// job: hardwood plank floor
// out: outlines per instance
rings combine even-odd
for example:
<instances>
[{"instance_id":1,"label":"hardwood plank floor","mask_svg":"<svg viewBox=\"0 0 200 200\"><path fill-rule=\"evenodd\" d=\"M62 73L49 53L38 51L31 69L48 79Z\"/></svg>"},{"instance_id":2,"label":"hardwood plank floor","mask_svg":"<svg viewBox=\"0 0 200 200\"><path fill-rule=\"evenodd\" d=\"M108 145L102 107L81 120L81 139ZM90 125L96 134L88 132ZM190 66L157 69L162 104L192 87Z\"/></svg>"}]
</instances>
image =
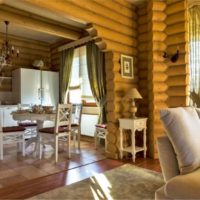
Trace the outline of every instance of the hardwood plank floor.
<instances>
[{"instance_id":1,"label":"hardwood plank floor","mask_svg":"<svg viewBox=\"0 0 200 200\"><path fill-rule=\"evenodd\" d=\"M120 166L126 163L128 163L133 164L131 160L129 161L122 161L109 159L106 159L99 161L79 167L63 172L61 172L43 177L25 181L25 182L14 184L11 186L5 187L1 189L0 190L0 199L22 199L31 197L36 195L53 189L62 186L71 184L77 182L94 175L96 173L100 173ZM137 158L136 162L134 165L145 168L161 172L159 162L160 161L147 158L148 159L141 158Z\"/></svg>"}]
</instances>

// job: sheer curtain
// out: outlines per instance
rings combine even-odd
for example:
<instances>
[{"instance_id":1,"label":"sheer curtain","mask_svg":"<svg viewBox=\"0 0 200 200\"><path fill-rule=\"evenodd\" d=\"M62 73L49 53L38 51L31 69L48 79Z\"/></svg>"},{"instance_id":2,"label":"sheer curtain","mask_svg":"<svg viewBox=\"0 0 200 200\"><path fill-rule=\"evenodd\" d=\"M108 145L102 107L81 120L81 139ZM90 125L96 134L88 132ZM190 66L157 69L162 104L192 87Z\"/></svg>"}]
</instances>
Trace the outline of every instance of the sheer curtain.
<instances>
[{"instance_id":1,"label":"sheer curtain","mask_svg":"<svg viewBox=\"0 0 200 200\"><path fill-rule=\"evenodd\" d=\"M66 94L69 87L70 78L71 74L72 64L73 60L74 48L70 48L70 49L65 50L61 52L61 58L60 75L60 101L61 103L65 103L66 99Z\"/></svg>"},{"instance_id":2,"label":"sheer curtain","mask_svg":"<svg viewBox=\"0 0 200 200\"><path fill-rule=\"evenodd\" d=\"M106 91L105 76L104 59L103 54L99 49L97 45L92 41L86 45L87 49L87 59L88 75L92 92L98 106L100 108L99 123L106 123L106 112L105 108L106 102Z\"/></svg>"},{"instance_id":3,"label":"sheer curtain","mask_svg":"<svg viewBox=\"0 0 200 200\"><path fill-rule=\"evenodd\" d=\"M189 9L189 29L190 49L190 105L199 107L200 105L200 5L195 5Z\"/></svg>"}]
</instances>

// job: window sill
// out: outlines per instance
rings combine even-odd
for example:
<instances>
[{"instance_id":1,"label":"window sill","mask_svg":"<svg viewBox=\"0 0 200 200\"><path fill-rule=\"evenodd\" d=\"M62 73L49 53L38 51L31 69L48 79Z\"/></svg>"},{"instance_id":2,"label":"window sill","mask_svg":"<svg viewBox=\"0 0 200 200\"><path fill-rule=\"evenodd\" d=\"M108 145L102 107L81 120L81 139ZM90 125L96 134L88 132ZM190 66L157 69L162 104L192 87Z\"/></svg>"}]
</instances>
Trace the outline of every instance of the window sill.
<instances>
[{"instance_id":1,"label":"window sill","mask_svg":"<svg viewBox=\"0 0 200 200\"><path fill-rule=\"evenodd\" d=\"M87 102L89 103L85 102L81 105L88 107L97 107L97 104L95 103L91 103Z\"/></svg>"},{"instance_id":2,"label":"window sill","mask_svg":"<svg viewBox=\"0 0 200 200\"><path fill-rule=\"evenodd\" d=\"M87 106L83 106L82 113L83 114L94 115L98 115L99 113L99 108L97 107Z\"/></svg>"}]
</instances>

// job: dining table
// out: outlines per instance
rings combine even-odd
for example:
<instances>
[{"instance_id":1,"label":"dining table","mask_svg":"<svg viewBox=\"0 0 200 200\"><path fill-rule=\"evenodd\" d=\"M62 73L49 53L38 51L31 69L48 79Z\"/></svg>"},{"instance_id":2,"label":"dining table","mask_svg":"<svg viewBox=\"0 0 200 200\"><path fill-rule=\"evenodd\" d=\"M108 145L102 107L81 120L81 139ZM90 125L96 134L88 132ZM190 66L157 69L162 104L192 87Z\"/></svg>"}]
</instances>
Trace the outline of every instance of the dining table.
<instances>
[{"instance_id":1,"label":"dining table","mask_svg":"<svg viewBox=\"0 0 200 200\"><path fill-rule=\"evenodd\" d=\"M26 149L30 144L35 143L37 143L38 138L38 131L42 128L44 127L44 122L46 121L50 121L54 122L56 118L56 113L41 113L27 112L23 112L15 111L11 113L11 114L14 120L19 121L17 122L30 121L36 121L37 123L37 136L29 138L26 142Z\"/></svg>"},{"instance_id":2,"label":"dining table","mask_svg":"<svg viewBox=\"0 0 200 200\"><path fill-rule=\"evenodd\" d=\"M21 112L23 113L16 111L14 112L11 113L11 114L14 120L19 121L27 121L25 120L32 121L36 121L37 123L37 130L38 130L44 127L44 122L47 121L55 121L56 115L56 113L41 113L25 112Z\"/></svg>"}]
</instances>

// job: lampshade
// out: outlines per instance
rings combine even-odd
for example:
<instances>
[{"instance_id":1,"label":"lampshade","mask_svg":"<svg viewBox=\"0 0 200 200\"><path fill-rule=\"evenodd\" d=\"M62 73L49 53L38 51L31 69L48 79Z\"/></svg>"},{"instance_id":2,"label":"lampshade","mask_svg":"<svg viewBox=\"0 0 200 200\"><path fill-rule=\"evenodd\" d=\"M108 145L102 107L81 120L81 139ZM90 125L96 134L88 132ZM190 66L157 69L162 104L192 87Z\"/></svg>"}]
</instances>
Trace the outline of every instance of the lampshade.
<instances>
[{"instance_id":1,"label":"lampshade","mask_svg":"<svg viewBox=\"0 0 200 200\"><path fill-rule=\"evenodd\" d=\"M35 67L40 68L44 67L44 61L42 60L33 60L35 61L31 64Z\"/></svg>"},{"instance_id":2,"label":"lampshade","mask_svg":"<svg viewBox=\"0 0 200 200\"><path fill-rule=\"evenodd\" d=\"M137 99L142 99L142 96L141 95L136 88L133 88L131 89L127 92L125 96L126 98Z\"/></svg>"}]
</instances>

